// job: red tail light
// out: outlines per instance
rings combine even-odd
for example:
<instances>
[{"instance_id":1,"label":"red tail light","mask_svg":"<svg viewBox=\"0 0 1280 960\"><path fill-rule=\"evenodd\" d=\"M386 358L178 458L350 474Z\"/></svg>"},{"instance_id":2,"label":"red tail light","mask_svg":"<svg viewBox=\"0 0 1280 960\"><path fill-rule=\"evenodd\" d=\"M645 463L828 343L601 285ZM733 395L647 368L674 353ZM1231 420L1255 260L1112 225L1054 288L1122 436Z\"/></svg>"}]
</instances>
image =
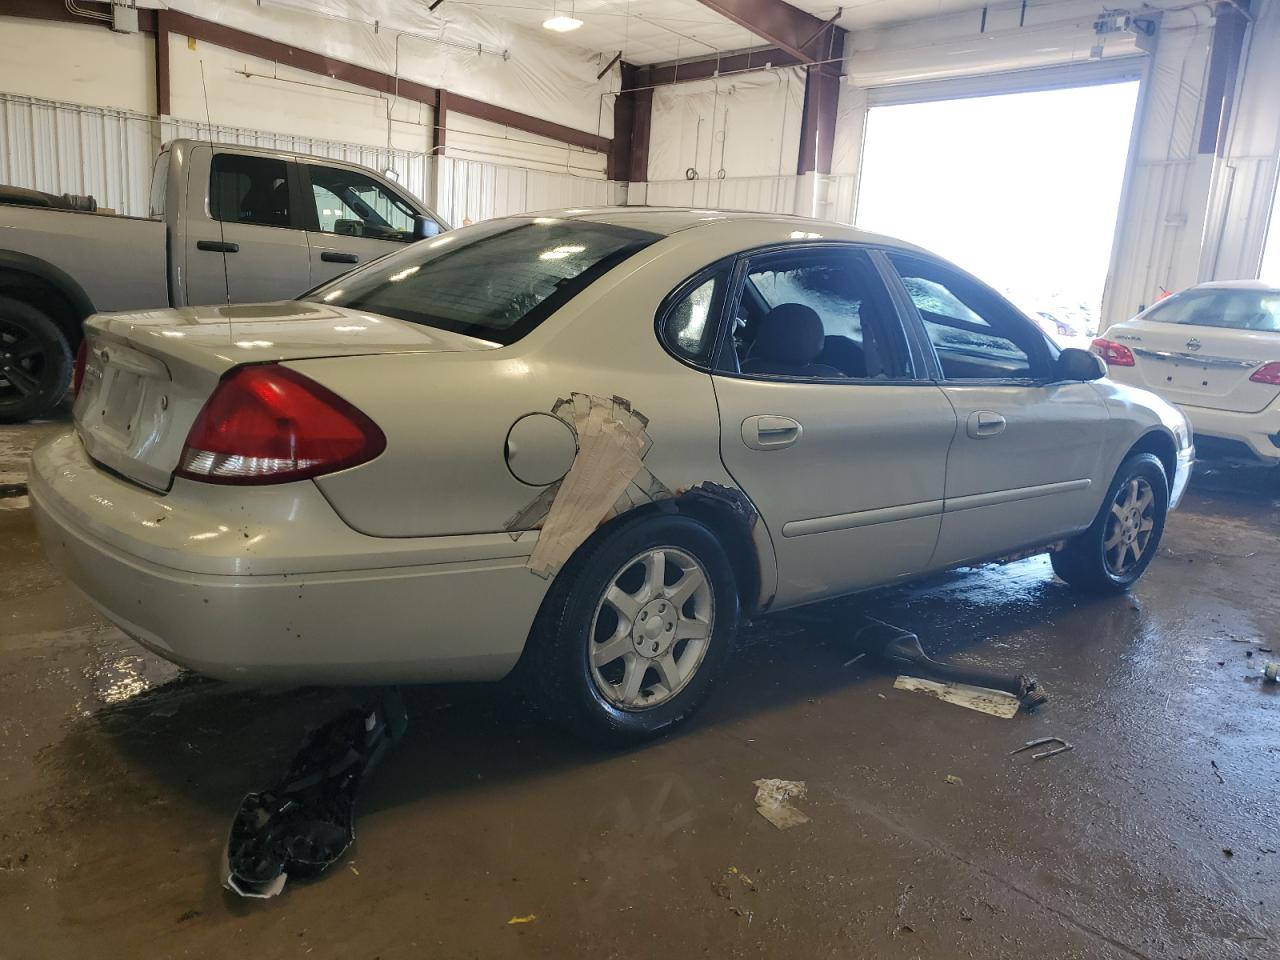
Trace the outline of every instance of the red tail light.
<instances>
[{"instance_id":1,"label":"red tail light","mask_svg":"<svg viewBox=\"0 0 1280 960\"><path fill-rule=\"evenodd\" d=\"M1280 361L1266 363L1250 376L1250 381L1266 384L1280 386Z\"/></svg>"},{"instance_id":2,"label":"red tail light","mask_svg":"<svg viewBox=\"0 0 1280 960\"><path fill-rule=\"evenodd\" d=\"M177 474L188 479L225 484L268 484L305 479L363 463L381 454L386 447L385 435L367 416L321 385L285 367L269 364L241 367L225 377L200 412L186 440Z\"/></svg>"},{"instance_id":3,"label":"red tail light","mask_svg":"<svg viewBox=\"0 0 1280 960\"><path fill-rule=\"evenodd\" d=\"M1132 351L1126 346L1117 342L1103 338L1099 338L1092 341L1092 350L1097 354L1110 366L1118 366L1131 367L1135 365L1135 360Z\"/></svg>"},{"instance_id":4,"label":"red tail light","mask_svg":"<svg viewBox=\"0 0 1280 960\"><path fill-rule=\"evenodd\" d=\"M73 396L78 396L82 387L87 361L87 341L83 338L79 345L74 362L72 384Z\"/></svg>"}]
</instances>

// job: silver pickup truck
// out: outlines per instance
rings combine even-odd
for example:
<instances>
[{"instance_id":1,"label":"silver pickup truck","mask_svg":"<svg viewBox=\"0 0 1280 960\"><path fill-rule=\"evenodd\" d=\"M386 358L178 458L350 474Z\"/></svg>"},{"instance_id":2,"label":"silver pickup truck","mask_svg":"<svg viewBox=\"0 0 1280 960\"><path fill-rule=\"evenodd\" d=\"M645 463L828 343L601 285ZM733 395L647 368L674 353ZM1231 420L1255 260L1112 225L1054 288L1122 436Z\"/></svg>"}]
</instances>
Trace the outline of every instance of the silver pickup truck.
<instances>
[{"instance_id":1,"label":"silver pickup truck","mask_svg":"<svg viewBox=\"0 0 1280 960\"><path fill-rule=\"evenodd\" d=\"M177 139L164 147L155 161L148 218L97 212L91 198L58 197L0 186L0 422L16 422L48 414L65 395L72 376L74 354L81 341L81 322L91 314L106 311L289 299L362 263L448 228L441 219L404 189L367 168L327 159L256 148Z\"/></svg>"}]
</instances>

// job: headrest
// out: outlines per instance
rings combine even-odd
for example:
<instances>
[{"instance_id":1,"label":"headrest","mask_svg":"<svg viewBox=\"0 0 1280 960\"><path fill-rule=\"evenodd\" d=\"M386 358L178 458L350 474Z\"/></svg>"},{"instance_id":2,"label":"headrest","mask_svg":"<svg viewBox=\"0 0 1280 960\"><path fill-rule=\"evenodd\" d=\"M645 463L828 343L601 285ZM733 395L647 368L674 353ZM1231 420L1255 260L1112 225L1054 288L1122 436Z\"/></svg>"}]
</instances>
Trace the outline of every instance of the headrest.
<instances>
[{"instance_id":1,"label":"headrest","mask_svg":"<svg viewBox=\"0 0 1280 960\"><path fill-rule=\"evenodd\" d=\"M824 328L820 317L811 307L797 303L783 303L775 307L762 319L752 352L753 357L785 364L800 365L812 364L824 348Z\"/></svg>"}]
</instances>

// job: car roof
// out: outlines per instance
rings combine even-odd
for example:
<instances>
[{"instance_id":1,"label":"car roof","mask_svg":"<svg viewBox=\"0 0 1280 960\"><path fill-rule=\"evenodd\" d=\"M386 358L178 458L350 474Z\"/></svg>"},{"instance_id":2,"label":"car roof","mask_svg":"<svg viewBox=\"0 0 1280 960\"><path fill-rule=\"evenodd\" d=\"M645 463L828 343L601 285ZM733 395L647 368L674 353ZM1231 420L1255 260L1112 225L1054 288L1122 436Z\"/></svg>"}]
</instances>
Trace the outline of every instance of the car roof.
<instances>
[{"instance_id":1,"label":"car roof","mask_svg":"<svg viewBox=\"0 0 1280 960\"><path fill-rule=\"evenodd\" d=\"M1243 279L1245 280L1211 281L1201 283L1187 289L1190 290L1212 290L1217 289L1258 291L1272 293L1280 293L1280 286L1256 279Z\"/></svg>"},{"instance_id":2,"label":"car roof","mask_svg":"<svg viewBox=\"0 0 1280 960\"><path fill-rule=\"evenodd\" d=\"M553 209L524 214L520 217L542 217L604 223L628 227L666 236L693 229L709 229L746 221L776 225L789 231L795 240L833 239L913 250L920 250L912 244L839 223L794 215L704 208L629 206L600 206Z\"/></svg>"}]
</instances>

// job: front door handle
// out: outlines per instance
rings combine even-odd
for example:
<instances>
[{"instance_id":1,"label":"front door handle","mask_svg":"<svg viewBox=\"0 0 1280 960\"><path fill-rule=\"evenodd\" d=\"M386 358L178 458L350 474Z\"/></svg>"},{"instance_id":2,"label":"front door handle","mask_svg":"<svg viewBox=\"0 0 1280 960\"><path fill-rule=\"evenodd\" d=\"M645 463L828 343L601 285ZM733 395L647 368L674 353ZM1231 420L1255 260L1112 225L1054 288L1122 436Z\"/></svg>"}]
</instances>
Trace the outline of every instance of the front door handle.
<instances>
[{"instance_id":1,"label":"front door handle","mask_svg":"<svg viewBox=\"0 0 1280 960\"><path fill-rule=\"evenodd\" d=\"M198 250L210 252L235 253L239 251L239 243L222 241L202 240L198 240L196 244Z\"/></svg>"},{"instance_id":2,"label":"front door handle","mask_svg":"<svg viewBox=\"0 0 1280 960\"><path fill-rule=\"evenodd\" d=\"M353 264L357 264L359 261L357 254L331 251L325 251L321 253L321 259L326 262Z\"/></svg>"},{"instance_id":3,"label":"front door handle","mask_svg":"<svg viewBox=\"0 0 1280 960\"><path fill-rule=\"evenodd\" d=\"M995 436L1003 432L1008 424L1005 417L992 411L981 410L970 414L967 423L967 431L970 438L979 439Z\"/></svg>"},{"instance_id":4,"label":"front door handle","mask_svg":"<svg viewBox=\"0 0 1280 960\"><path fill-rule=\"evenodd\" d=\"M744 444L751 449L765 451L780 449L791 446L802 436L803 429L800 423L791 418L774 415L755 415L747 418L743 421L741 431Z\"/></svg>"}]
</instances>

